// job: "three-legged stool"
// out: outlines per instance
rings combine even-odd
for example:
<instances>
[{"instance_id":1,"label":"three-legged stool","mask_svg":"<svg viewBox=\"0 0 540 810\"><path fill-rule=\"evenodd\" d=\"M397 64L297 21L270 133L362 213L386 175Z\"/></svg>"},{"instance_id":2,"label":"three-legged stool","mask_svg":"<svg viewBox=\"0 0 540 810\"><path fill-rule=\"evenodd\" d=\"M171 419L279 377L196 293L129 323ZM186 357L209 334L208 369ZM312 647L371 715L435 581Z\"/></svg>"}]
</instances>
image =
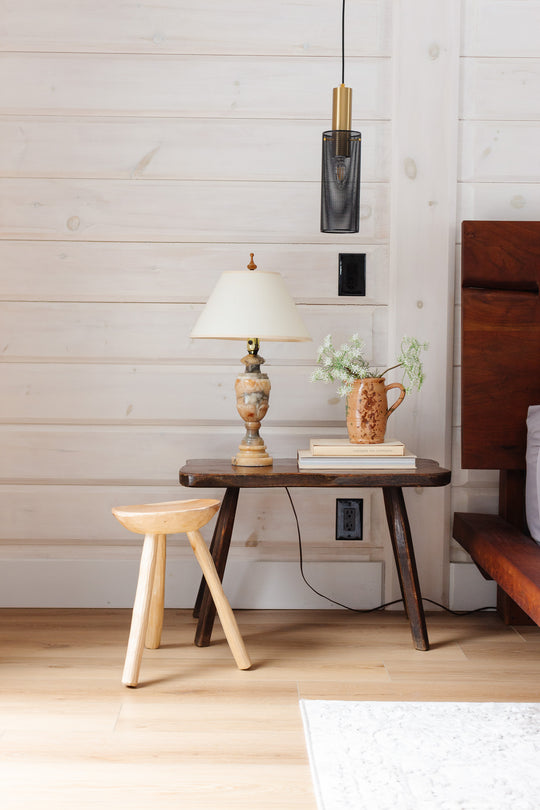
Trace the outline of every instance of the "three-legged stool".
<instances>
[{"instance_id":1,"label":"three-legged stool","mask_svg":"<svg viewBox=\"0 0 540 810\"><path fill-rule=\"evenodd\" d=\"M122 525L133 532L145 535L128 644L122 679L124 685L133 687L137 685L144 646L153 649L159 648L163 620L166 550L166 534L185 532L205 578L233 656L239 669L249 669L251 663L233 613L224 592L212 558L199 529L209 522L220 506L220 501L211 499L193 499L180 501L117 507L111 510Z\"/></svg>"}]
</instances>

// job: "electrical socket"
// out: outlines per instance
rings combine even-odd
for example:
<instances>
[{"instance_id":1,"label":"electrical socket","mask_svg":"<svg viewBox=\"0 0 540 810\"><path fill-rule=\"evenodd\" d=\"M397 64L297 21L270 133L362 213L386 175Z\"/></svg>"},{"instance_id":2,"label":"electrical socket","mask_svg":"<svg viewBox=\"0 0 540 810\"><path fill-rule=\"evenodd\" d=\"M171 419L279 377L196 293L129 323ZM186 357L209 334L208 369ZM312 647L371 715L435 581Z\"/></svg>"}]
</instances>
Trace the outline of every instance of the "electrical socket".
<instances>
[{"instance_id":1,"label":"electrical socket","mask_svg":"<svg viewBox=\"0 0 540 810\"><path fill-rule=\"evenodd\" d=\"M336 499L336 540L362 540L363 534L363 499Z\"/></svg>"}]
</instances>

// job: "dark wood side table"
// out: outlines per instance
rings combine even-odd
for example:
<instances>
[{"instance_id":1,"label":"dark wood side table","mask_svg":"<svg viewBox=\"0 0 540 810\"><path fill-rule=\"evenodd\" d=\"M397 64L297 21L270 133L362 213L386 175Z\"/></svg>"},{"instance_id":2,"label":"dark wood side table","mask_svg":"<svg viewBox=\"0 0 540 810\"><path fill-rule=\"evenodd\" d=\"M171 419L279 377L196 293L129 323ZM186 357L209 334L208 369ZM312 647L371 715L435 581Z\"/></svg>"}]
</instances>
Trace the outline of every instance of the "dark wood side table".
<instances>
[{"instance_id":1,"label":"dark wood side table","mask_svg":"<svg viewBox=\"0 0 540 810\"><path fill-rule=\"evenodd\" d=\"M450 482L451 474L449 470L442 468L433 460L417 459L417 467L412 470L398 470L312 471L298 470L296 459L274 459L273 465L268 467L235 467L228 460L216 459L189 460L180 471L179 481L185 487L226 488L210 548L219 576L223 579L229 550L240 489L275 487L382 488L388 524L401 591L415 647L420 650L429 650L429 644L410 528L402 490L403 487L429 487L444 486ZM216 610L203 579L200 587L193 615L199 618L195 639L196 646L209 646Z\"/></svg>"}]
</instances>

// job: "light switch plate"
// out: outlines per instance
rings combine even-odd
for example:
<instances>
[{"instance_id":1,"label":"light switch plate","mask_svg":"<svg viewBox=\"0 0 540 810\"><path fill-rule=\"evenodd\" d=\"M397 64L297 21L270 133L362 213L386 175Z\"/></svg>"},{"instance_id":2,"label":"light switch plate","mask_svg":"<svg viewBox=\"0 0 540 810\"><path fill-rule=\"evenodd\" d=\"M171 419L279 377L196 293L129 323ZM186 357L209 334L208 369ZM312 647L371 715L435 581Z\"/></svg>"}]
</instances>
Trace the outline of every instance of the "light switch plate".
<instances>
[{"instance_id":1,"label":"light switch plate","mask_svg":"<svg viewBox=\"0 0 540 810\"><path fill-rule=\"evenodd\" d=\"M338 296L366 296L366 254L362 253L340 253L339 258L338 291Z\"/></svg>"}]
</instances>

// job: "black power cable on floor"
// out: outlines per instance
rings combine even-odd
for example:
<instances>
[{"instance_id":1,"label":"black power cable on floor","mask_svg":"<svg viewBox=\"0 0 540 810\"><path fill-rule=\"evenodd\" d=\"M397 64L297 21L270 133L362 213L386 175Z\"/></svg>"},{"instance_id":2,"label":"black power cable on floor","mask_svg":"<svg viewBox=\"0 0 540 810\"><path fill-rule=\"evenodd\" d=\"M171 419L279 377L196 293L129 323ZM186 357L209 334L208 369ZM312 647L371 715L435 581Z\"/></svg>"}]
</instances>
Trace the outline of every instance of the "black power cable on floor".
<instances>
[{"instance_id":1,"label":"black power cable on floor","mask_svg":"<svg viewBox=\"0 0 540 810\"><path fill-rule=\"evenodd\" d=\"M284 487L290 502L296 524L299 550L299 557L300 571L302 578L305 583L314 593L328 601L352 612L365 614L379 611L387 607L404 602L400 599L380 604L376 607L368 609L359 609L351 607L336 600L322 593L312 586L307 579L304 573L303 566L303 553L300 526L298 516L288 487ZM428 602L438 607L455 616L463 616L486 611L493 611L497 608L493 606L488 606L466 611L455 611L440 603L426 597L421 597L423 601Z\"/></svg>"}]
</instances>

